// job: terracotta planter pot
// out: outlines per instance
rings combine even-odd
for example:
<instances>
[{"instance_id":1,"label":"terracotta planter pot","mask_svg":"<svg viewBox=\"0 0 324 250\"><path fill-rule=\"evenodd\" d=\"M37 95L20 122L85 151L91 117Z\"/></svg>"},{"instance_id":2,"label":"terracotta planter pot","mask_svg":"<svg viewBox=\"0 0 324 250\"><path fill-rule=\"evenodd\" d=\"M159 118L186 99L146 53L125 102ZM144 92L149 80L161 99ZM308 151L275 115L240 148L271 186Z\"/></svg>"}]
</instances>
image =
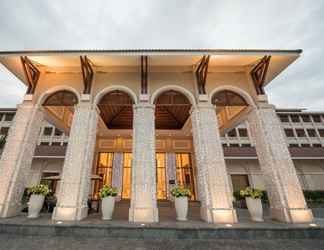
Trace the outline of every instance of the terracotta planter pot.
<instances>
[{"instance_id":1,"label":"terracotta planter pot","mask_svg":"<svg viewBox=\"0 0 324 250\"><path fill-rule=\"evenodd\" d=\"M188 197L175 197L175 205L177 217L178 222L179 221L185 221L187 220L188 208Z\"/></svg>"},{"instance_id":2,"label":"terracotta planter pot","mask_svg":"<svg viewBox=\"0 0 324 250\"><path fill-rule=\"evenodd\" d=\"M28 204L28 218L38 218L39 216L39 214L43 206L45 198L45 196L43 195L32 194L30 197Z\"/></svg>"},{"instance_id":3,"label":"terracotta planter pot","mask_svg":"<svg viewBox=\"0 0 324 250\"><path fill-rule=\"evenodd\" d=\"M115 205L115 197L109 196L108 196L104 198L103 197L101 205L102 215L102 219L105 220L111 220Z\"/></svg>"},{"instance_id":4,"label":"terracotta planter pot","mask_svg":"<svg viewBox=\"0 0 324 250\"><path fill-rule=\"evenodd\" d=\"M262 206L261 199L254 199L250 197L246 197L246 202L249 212L251 216L252 221L260 222L264 221L263 218L263 210Z\"/></svg>"}]
</instances>

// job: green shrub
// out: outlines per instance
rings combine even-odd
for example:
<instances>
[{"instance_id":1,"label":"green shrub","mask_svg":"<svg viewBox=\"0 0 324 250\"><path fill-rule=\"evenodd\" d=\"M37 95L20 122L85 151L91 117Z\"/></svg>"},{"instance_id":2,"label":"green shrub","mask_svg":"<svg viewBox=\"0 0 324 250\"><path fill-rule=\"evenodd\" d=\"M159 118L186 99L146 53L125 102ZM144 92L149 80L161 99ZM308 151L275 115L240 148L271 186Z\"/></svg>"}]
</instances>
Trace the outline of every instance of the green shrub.
<instances>
[{"instance_id":1,"label":"green shrub","mask_svg":"<svg viewBox=\"0 0 324 250\"><path fill-rule=\"evenodd\" d=\"M179 197L190 197L191 195L191 193L189 189L181 187L176 187L171 190L171 195L178 198Z\"/></svg>"},{"instance_id":2,"label":"green shrub","mask_svg":"<svg viewBox=\"0 0 324 250\"><path fill-rule=\"evenodd\" d=\"M305 199L307 202L311 202L318 203L324 202L324 191L312 190L304 190L303 193L304 193Z\"/></svg>"},{"instance_id":3,"label":"green shrub","mask_svg":"<svg viewBox=\"0 0 324 250\"><path fill-rule=\"evenodd\" d=\"M40 184L36 185L32 187L28 188L28 193L29 195L33 194L38 195L42 195L47 196L51 191L48 187L48 186L43 184Z\"/></svg>"},{"instance_id":4,"label":"green shrub","mask_svg":"<svg viewBox=\"0 0 324 250\"><path fill-rule=\"evenodd\" d=\"M243 190L240 190L240 196L244 198L249 197L253 198L254 199L261 199L263 195L263 191L261 190L249 187L247 187Z\"/></svg>"},{"instance_id":5,"label":"green shrub","mask_svg":"<svg viewBox=\"0 0 324 250\"><path fill-rule=\"evenodd\" d=\"M103 198L111 196L114 197L118 195L118 191L117 188L108 186L109 185L105 185L100 189L99 194L99 195L102 199Z\"/></svg>"}]
</instances>

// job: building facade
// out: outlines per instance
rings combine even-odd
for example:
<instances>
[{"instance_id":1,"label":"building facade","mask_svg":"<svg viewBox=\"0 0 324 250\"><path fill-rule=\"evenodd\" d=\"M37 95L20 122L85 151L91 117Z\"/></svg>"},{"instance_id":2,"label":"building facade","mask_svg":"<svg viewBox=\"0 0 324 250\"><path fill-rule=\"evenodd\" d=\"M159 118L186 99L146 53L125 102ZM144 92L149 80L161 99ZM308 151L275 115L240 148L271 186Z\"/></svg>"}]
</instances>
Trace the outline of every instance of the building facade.
<instances>
[{"instance_id":1,"label":"building facade","mask_svg":"<svg viewBox=\"0 0 324 250\"><path fill-rule=\"evenodd\" d=\"M294 223L312 221L313 217L305 202L302 189L323 190L323 114L308 113L300 110L275 110L274 106L268 103L264 88L268 84L290 64L300 56L301 51L265 50L141 50L137 51L85 51L1 52L0 61L28 86L27 93L22 104L18 105L15 117L12 121L8 121L15 110L3 110L1 134L9 134L1 157L0 176L0 217L14 216L19 212L20 202L24 188L56 175L61 179L54 187L58 201L53 214L53 220L79 220L87 217L89 197L96 201L98 191L104 183L119 188L119 199L130 199L129 222L157 222L159 218L158 200L171 200L170 189L177 185L189 187L192 192L192 200L200 201L201 219L213 223L237 223L237 216L232 204L232 191L249 185L267 190L269 196L271 216L277 220Z\"/></svg>"}]
</instances>

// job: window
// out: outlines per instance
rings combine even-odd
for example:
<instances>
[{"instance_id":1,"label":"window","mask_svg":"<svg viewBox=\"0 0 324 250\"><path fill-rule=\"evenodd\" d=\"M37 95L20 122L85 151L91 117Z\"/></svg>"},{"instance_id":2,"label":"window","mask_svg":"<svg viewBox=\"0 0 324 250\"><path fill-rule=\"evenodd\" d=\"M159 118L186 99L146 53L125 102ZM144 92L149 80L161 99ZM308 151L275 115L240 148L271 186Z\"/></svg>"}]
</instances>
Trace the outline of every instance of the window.
<instances>
[{"instance_id":1,"label":"window","mask_svg":"<svg viewBox=\"0 0 324 250\"><path fill-rule=\"evenodd\" d=\"M223 147L227 147L229 146L225 143L223 143L222 145Z\"/></svg>"},{"instance_id":2,"label":"window","mask_svg":"<svg viewBox=\"0 0 324 250\"><path fill-rule=\"evenodd\" d=\"M14 117L14 114L9 113L5 115L5 119L3 120L8 121L12 121Z\"/></svg>"},{"instance_id":3,"label":"window","mask_svg":"<svg viewBox=\"0 0 324 250\"><path fill-rule=\"evenodd\" d=\"M299 116L297 115L291 115L291 118L292 122L297 123L301 122L300 121Z\"/></svg>"},{"instance_id":4,"label":"window","mask_svg":"<svg viewBox=\"0 0 324 250\"><path fill-rule=\"evenodd\" d=\"M100 189L105 185L111 186L112 184L112 177L113 157L113 153L103 152L98 154L97 171L95 173L101 177L100 179L95 181L94 195L93 193L94 198L98 198L98 194Z\"/></svg>"},{"instance_id":5,"label":"window","mask_svg":"<svg viewBox=\"0 0 324 250\"><path fill-rule=\"evenodd\" d=\"M310 147L312 145L308 144L301 144L301 147Z\"/></svg>"},{"instance_id":6,"label":"window","mask_svg":"<svg viewBox=\"0 0 324 250\"><path fill-rule=\"evenodd\" d=\"M61 146L61 143L59 142L52 142L52 146Z\"/></svg>"},{"instance_id":7,"label":"window","mask_svg":"<svg viewBox=\"0 0 324 250\"><path fill-rule=\"evenodd\" d=\"M300 146L297 144L289 144L289 147L295 148Z\"/></svg>"},{"instance_id":8,"label":"window","mask_svg":"<svg viewBox=\"0 0 324 250\"><path fill-rule=\"evenodd\" d=\"M237 130L233 129L226 134L230 137L236 137L237 135L236 136L236 131Z\"/></svg>"},{"instance_id":9,"label":"window","mask_svg":"<svg viewBox=\"0 0 324 250\"><path fill-rule=\"evenodd\" d=\"M310 117L309 115L301 115L301 117L304 123L305 122L311 122Z\"/></svg>"},{"instance_id":10,"label":"window","mask_svg":"<svg viewBox=\"0 0 324 250\"><path fill-rule=\"evenodd\" d=\"M3 135L7 135L9 131L9 127L2 127L0 130L0 134Z\"/></svg>"},{"instance_id":11,"label":"window","mask_svg":"<svg viewBox=\"0 0 324 250\"><path fill-rule=\"evenodd\" d=\"M323 137L324 139L324 129L318 129L318 131L320 135L320 137Z\"/></svg>"},{"instance_id":12,"label":"window","mask_svg":"<svg viewBox=\"0 0 324 250\"><path fill-rule=\"evenodd\" d=\"M294 137L293 129L284 129L284 131L287 137Z\"/></svg>"},{"instance_id":13,"label":"window","mask_svg":"<svg viewBox=\"0 0 324 250\"><path fill-rule=\"evenodd\" d=\"M67 146L68 144L68 142L64 142L63 145L63 146Z\"/></svg>"},{"instance_id":14,"label":"window","mask_svg":"<svg viewBox=\"0 0 324 250\"><path fill-rule=\"evenodd\" d=\"M229 144L229 147L239 147L239 144Z\"/></svg>"},{"instance_id":15,"label":"window","mask_svg":"<svg viewBox=\"0 0 324 250\"><path fill-rule=\"evenodd\" d=\"M3 115L4 117L4 114L0 114L0 120L1 122Z\"/></svg>"},{"instance_id":16,"label":"window","mask_svg":"<svg viewBox=\"0 0 324 250\"><path fill-rule=\"evenodd\" d=\"M233 190L234 191L239 191L243 189L244 189L249 186L249 184L248 175L242 175L234 174L232 175L231 175Z\"/></svg>"},{"instance_id":17,"label":"window","mask_svg":"<svg viewBox=\"0 0 324 250\"><path fill-rule=\"evenodd\" d=\"M322 147L322 145L320 144L313 144L313 147Z\"/></svg>"},{"instance_id":18,"label":"window","mask_svg":"<svg viewBox=\"0 0 324 250\"><path fill-rule=\"evenodd\" d=\"M195 184L194 179L193 168L191 162L191 155L188 153L176 153L176 176L177 184L180 186L186 187L186 188L190 189L192 195L189 200L195 200Z\"/></svg>"},{"instance_id":19,"label":"window","mask_svg":"<svg viewBox=\"0 0 324 250\"><path fill-rule=\"evenodd\" d=\"M279 115L279 120L280 118L281 122L289 122L288 116L286 115Z\"/></svg>"},{"instance_id":20,"label":"window","mask_svg":"<svg viewBox=\"0 0 324 250\"><path fill-rule=\"evenodd\" d=\"M320 115L312 115L313 121L316 123L320 123L321 121Z\"/></svg>"},{"instance_id":21,"label":"window","mask_svg":"<svg viewBox=\"0 0 324 250\"><path fill-rule=\"evenodd\" d=\"M306 134L304 129L296 129L297 138L298 137L306 137Z\"/></svg>"},{"instance_id":22,"label":"window","mask_svg":"<svg viewBox=\"0 0 324 250\"><path fill-rule=\"evenodd\" d=\"M247 129L243 128L239 128L238 131L240 137L248 137L248 134Z\"/></svg>"},{"instance_id":23,"label":"window","mask_svg":"<svg viewBox=\"0 0 324 250\"><path fill-rule=\"evenodd\" d=\"M55 129L54 135L56 136L60 136L64 133L63 132L56 128Z\"/></svg>"},{"instance_id":24,"label":"window","mask_svg":"<svg viewBox=\"0 0 324 250\"><path fill-rule=\"evenodd\" d=\"M241 147L251 147L251 144L246 144L248 143L244 144L241 144Z\"/></svg>"},{"instance_id":25,"label":"window","mask_svg":"<svg viewBox=\"0 0 324 250\"><path fill-rule=\"evenodd\" d=\"M316 133L315 129L307 129L308 136L311 137L316 137Z\"/></svg>"},{"instance_id":26,"label":"window","mask_svg":"<svg viewBox=\"0 0 324 250\"><path fill-rule=\"evenodd\" d=\"M45 146L49 146L49 142L41 142L40 145Z\"/></svg>"},{"instance_id":27,"label":"window","mask_svg":"<svg viewBox=\"0 0 324 250\"><path fill-rule=\"evenodd\" d=\"M44 136L51 136L53 129L52 127L45 127L43 133Z\"/></svg>"}]
</instances>

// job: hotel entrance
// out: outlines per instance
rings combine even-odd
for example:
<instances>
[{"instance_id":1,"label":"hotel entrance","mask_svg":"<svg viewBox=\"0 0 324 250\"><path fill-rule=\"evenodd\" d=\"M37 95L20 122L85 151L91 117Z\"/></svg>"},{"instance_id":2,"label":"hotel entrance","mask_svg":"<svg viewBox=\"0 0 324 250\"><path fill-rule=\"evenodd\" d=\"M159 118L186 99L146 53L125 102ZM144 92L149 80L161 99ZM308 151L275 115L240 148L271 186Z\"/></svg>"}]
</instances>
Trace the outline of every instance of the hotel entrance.
<instances>
[{"instance_id":1,"label":"hotel entrance","mask_svg":"<svg viewBox=\"0 0 324 250\"><path fill-rule=\"evenodd\" d=\"M191 162L191 157L190 153L176 153L176 160L175 164L176 176L176 183L179 185L190 189L192 194L190 200L196 200L195 187L195 181L193 169ZM113 182L113 170L119 167L114 165L114 153L110 152L100 152L98 155L98 159L96 173L101 178L95 182L93 198L99 199L98 194L103 185L111 186ZM168 188L167 165L166 160L168 153L160 152L156 154L156 180L157 184L156 189L156 195L158 200L168 200ZM132 181L132 153L124 152L122 155L122 159L120 168L122 169L120 178L122 179L120 187L117 187L121 193L121 199L128 200L131 198Z\"/></svg>"}]
</instances>

